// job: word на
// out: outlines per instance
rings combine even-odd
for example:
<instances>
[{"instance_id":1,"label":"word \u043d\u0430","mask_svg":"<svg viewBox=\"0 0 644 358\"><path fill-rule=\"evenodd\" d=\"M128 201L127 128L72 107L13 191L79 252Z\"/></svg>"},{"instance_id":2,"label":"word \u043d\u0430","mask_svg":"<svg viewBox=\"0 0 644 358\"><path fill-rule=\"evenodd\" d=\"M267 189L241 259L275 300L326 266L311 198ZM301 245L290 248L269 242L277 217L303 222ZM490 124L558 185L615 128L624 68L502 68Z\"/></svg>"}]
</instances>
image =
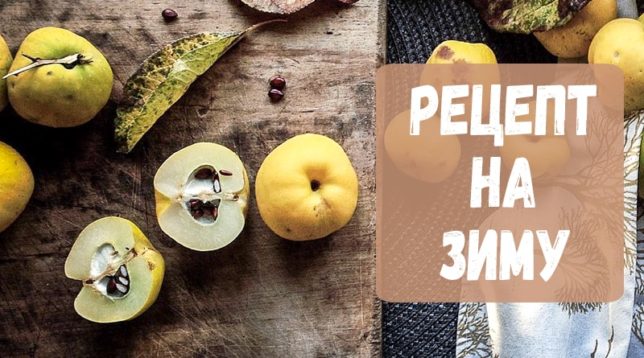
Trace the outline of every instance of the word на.
<instances>
[{"instance_id":1,"label":"word \u043d\u0430","mask_svg":"<svg viewBox=\"0 0 644 358\"><path fill-rule=\"evenodd\" d=\"M549 100L554 100L554 135L565 135L566 101L576 100L576 135L585 136L587 131L588 99L597 95L597 85L548 85L536 86L536 97L534 85L511 85L505 87L505 107L501 109L501 85L497 84L490 85L489 123L482 123L483 113L483 85L442 85L441 99L433 86L427 85L412 88L411 93L410 122L410 135L415 136L420 135L421 128L420 123L433 117L437 113L440 102L440 135L468 135L468 121L470 135L494 135L494 145L498 147L503 145L504 135L545 135ZM454 103L455 100L471 97L470 113L466 113L465 103ZM534 119L534 124L530 121L517 120L517 116L532 115ZM528 102L535 96L535 113L531 114ZM453 122L453 117L466 115L464 120ZM422 107L423 99L428 103ZM503 125L501 121L501 113L503 113ZM526 103L518 103L523 99Z\"/></svg>"},{"instance_id":2,"label":"word \u043d\u0430","mask_svg":"<svg viewBox=\"0 0 644 358\"><path fill-rule=\"evenodd\" d=\"M490 157L490 175L487 176L482 174L483 168L483 157L473 157L470 203L471 208L482 208L482 192L484 188L488 187L488 207L499 207L500 201L500 179L501 157ZM516 200L523 199L523 208L535 208L535 198L532 181L532 177L528 160L522 156L515 159L508 179L502 205L505 208L513 208Z\"/></svg>"},{"instance_id":3,"label":"word \u043d\u0430","mask_svg":"<svg viewBox=\"0 0 644 358\"><path fill-rule=\"evenodd\" d=\"M442 264L440 276L448 280L458 280L464 277L469 281L479 280L484 264L485 266L485 280L510 280L511 276L518 276L522 272L522 280L534 280L534 240L535 232L545 261L544 266L538 275L546 282L552 277L559 263L570 234L570 230L559 230L552 246L547 230L524 230L518 247L516 247L513 233L509 230L501 230L499 236L496 230L486 230L483 242L479 246L479 230L470 230L467 254L467 258L464 254L465 244L465 237L463 231L451 231L443 233L443 247L451 246L448 256L453 260L452 265Z\"/></svg>"}]
</instances>

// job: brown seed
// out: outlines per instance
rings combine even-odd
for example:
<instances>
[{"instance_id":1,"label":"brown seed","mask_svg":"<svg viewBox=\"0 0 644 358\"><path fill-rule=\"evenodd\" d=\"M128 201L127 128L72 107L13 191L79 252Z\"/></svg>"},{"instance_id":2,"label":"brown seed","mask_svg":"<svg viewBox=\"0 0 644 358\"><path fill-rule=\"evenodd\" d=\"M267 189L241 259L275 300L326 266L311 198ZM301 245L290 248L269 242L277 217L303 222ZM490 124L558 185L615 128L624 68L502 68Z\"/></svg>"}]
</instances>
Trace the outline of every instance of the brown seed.
<instances>
[{"instance_id":1,"label":"brown seed","mask_svg":"<svg viewBox=\"0 0 644 358\"><path fill-rule=\"evenodd\" d=\"M233 173L227 170L221 169L223 170L219 170L219 173L224 176L232 176L233 174Z\"/></svg>"},{"instance_id":2,"label":"brown seed","mask_svg":"<svg viewBox=\"0 0 644 358\"><path fill-rule=\"evenodd\" d=\"M196 219L198 219L204 216L204 210L200 209L195 209L197 210L192 210L192 216Z\"/></svg>"},{"instance_id":3,"label":"brown seed","mask_svg":"<svg viewBox=\"0 0 644 358\"><path fill-rule=\"evenodd\" d=\"M115 293L117 290L116 282L114 278L112 277L111 276L107 284L106 289L107 293L110 294Z\"/></svg>"},{"instance_id":4,"label":"brown seed","mask_svg":"<svg viewBox=\"0 0 644 358\"><path fill-rule=\"evenodd\" d=\"M196 210L201 208L203 204L202 203L200 200L196 199L191 199L189 202L189 206L191 210Z\"/></svg>"},{"instance_id":5,"label":"brown seed","mask_svg":"<svg viewBox=\"0 0 644 358\"><path fill-rule=\"evenodd\" d=\"M268 92L268 96L269 96L272 102L276 102L280 101L283 97L284 96L283 92L278 89L273 88Z\"/></svg>"},{"instance_id":6,"label":"brown seed","mask_svg":"<svg viewBox=\"0 0 644 358\"><path fill-rule=\"evenodd\" d=\"M270 86L274 89L283 90L286 86L286 81L282 76L278 75L272 77L269 81Z\"/></svg>"},{"instance_id":7,"label":"brown seed","mask_svg":"<svg viewBox=\"0 0 644 358\"><path fill-rule=\"evenodd\" d=\"M208 202L204 204L203 209L205 215L212 216L213 211L215 208L213 204Z\"/></svg>"},{"instance_id":8,"label":"brown seed","mask_svg":"<svg viewBox=\"0 0 644 358\"><path fill-rule=\"evenodd\" d=\"M191 215L196 219L199 219L205 216L212 216L212 208L215 206L210 202L203 202L198 199L191 199L188 203Z\"/></svg>"},{"instance_id":9,"label":"brown seed","mask_svg":"<svg viewBox=\"0 0 644 358\"><path fill-rule=\"evenodd\" d=\"M175 10L168 8L167 8L162 11L162 16L166 22L170 22L176 20L178 16L178 14Z\"/></svg>"},{"instance_id":10,"label":"brown seed","mask_svg":"<svg viewBox=\"0 0 644 358\"><path fill-rule=\"evenodd\" d=\"M203 180L208 179L212 177L214 173L213 170L212 170L208 168L203 168L201 169L195 173L195 178L198 179Z\"/></svg>"},{"instance_id":11,"label":"brown seed","mask_svg":"<svg viewBox=\"0 0 644 358\"><path fill-rule=\"evenodd\" d=\"M218 215L218 206L216 205L211 202L206 202L208 203L204 203L204 208L203 206L204 214L207 215L212 218L215 219L216 219Z\"/></svg>"}]
</instances>

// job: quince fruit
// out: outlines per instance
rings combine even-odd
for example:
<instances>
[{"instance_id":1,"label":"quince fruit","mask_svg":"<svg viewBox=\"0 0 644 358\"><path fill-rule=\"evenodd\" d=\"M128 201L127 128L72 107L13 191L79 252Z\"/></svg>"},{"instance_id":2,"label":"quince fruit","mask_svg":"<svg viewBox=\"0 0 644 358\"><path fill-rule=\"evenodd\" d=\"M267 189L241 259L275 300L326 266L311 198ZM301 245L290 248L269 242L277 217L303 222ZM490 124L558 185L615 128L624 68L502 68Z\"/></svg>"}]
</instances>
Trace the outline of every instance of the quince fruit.
<instances>
[{"instance_id":1,"label":"quince fruit","mask_svg":"<svg viewBox=\"0 0 644 358\"><path fill-rule=\"evenodd\" d=\"M0 232L4 231L8 226L12 224L23 211L32 195L34 187L34 178L30 168L26 162L20 154L7 144L0 142Z\"/></svg>"},{"instance_id":2,"label":"quince fruit","mask_svg":"<svg viewBox=\"0 0 644 358\"><path fill-rule=\"evenodd\" d=\"M581 57L586 55L592 40L595 35L604 24L617 17L617 2L614 0L592 0L565 25L546 31L532 33L550 53L561 58L566 58L568 59Z\"/></svg>"},{"instance_id":3,"label":"quince fruit","mask_svg":"<svg viewBox=\"0 0 644 358\"><path fill-rule=\"evenodd\" d=\"M51 27L45 27L32 32L23 41L10 68L10 73L31 66L35 66L8 78L8 91L10 104L20 116L31 122L51 127L74 127L88 122L100 111L107 102L112 91L113 74L108 62L100 51L84 38L64 29Z\"/></svg>"},{"instance_id":4,"label":"quince fruit","mask_svg":"<svg viewBox=\"0 0 644 358\"><path fill-rule=\"evenodd\" d=\"M461 147L459 139L455 136L440 135L440 119L436 116L422 122L419 136L409 136L409 125L410 111L407 110L399 114L391 120L386 129L384 139L385 150L397 169L409 176L428 183L439 183L449 178L457 169L461 154Z\"/></svg>"},{"instance_id":5,"label":"quince fruit","mask_svg":"<svg viewBox=\"0 0 644 358\"><path fill-rule=\"evenodd\" d=\"M6 80L2 79L8 71L11 65L13 59L9 49L7 45L2 36L0 36L0 112L4 109L8 103L7 94Z\"/></svg>"},{"instance_id":6,"label":"quince fruit","mask_svg":"<svg viewBox=\"0 0 644 358\"><path fill-rule=\"evenodd\" d=\"M358 192L358 180L356 172L342 147L333 140L325 136L316 134L302 134L289 139L277 147L266 157L257 174L255 189L257 203L261 217L273 232L286 239L298 241L319 239L327 236L345 226L350 220L357 206Z\"/></svg>"},{"instance_id":7,"label":"quince fruit","mask_svg":"<svg viewBox=\"0 0 644 358\"><path fill-rule=\"evenodd\" d=\"M480 43L471 43L453 40L447 40L438 45L434 50L426 63L429 64L453 64L457 63L480 64L496 64L497 60L494 53L486 44Z\"/></svg>"},{"instance_id":8,"label":"quince fruit","mask_svg":"<svg viewBox=\"0 0 644 358\"><path fill-rule=\"evenodd\" d=\"M571 156L571 148L565 135L555 135L555 109L553 105L549 105L547 109L546 122L546 131L545 135L528 134L529 135L514 135L506 136L504 140L504 145L499 149L502 159L503 164L511 171L515 161L519 157L523 157L527 159L531 170L532 178L545 177L550 177L558 175L569 161ZM536 113L536 102L529 102L529 113L533 114ZM532 123L534 129L534 117L528 120ZM516 119L519 121L525 121L525 119Z\"/></svg>"},{"instance_id":9,"label":"quince fruit","mask_svg":"<svg viewBox=\"0 0 644 358\"><path fill-rule=\"evenodd\" d=\"M593 64L612 64L617 66L624 72L624 112L627 113L635 110L644 109L644 23L634 19L620 18L611 21L602 27L597 33L591 43L588 55L588 63Z\"/></svg>"}]
</instances>

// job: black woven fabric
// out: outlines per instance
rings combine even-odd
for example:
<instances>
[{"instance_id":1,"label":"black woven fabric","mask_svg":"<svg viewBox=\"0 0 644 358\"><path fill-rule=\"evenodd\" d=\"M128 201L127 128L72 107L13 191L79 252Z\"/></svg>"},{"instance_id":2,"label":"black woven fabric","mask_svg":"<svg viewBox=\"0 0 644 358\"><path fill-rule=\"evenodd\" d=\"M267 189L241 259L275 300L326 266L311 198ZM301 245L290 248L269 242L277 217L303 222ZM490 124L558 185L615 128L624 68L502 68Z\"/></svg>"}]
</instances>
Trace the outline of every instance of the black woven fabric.
<instances>
[{"instance_id":1,"label":"black woven fabric","mask_svg":"<svg viewBox=\"0 0 644 358\"><path fill-rule=\"evenodd\" d=\"M388 18L387 59L389 63L424 63L437 45L446 39L486 43L493 49L500 63L532 63L553 62L557 59L547 53L534 37L525 35L501 34L491 31L478 16L477 12L465 1L431 0L388 0ZM384 302L382 327L383 357L454 357L456 332L458 313L458 304L396 304Z\"/></svg>"}]
</instances>

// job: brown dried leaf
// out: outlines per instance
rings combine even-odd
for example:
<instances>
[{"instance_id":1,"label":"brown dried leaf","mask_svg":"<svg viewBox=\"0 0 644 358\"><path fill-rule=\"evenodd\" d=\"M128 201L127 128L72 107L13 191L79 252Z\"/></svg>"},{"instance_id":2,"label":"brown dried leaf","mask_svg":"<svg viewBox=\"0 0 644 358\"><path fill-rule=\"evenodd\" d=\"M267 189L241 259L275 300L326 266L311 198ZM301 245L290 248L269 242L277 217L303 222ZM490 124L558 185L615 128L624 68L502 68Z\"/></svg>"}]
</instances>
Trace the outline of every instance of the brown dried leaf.
<instances>
[{"instance_id":1,"label":"brown dried leaf","mask_svg":"<svg viewBox=\"0 0 644 358\"><path fill-rule=\"evenodd\" d=\"M478 9L482 17L489 26L495 30L502 32L524 33L525 34L535 31L544 31L559 26L563 25L569 21L575 13L582 9L590 0L470 0L474 7Z\"/></svg>"},{"instance_id":2,"label":"brown dried leaf","mask_svg":"<svg viewBox=\"0 0 644 358\"><path fill-rule=\"evenodd\" d=\"M255 9L263 12L279 14L290 14L300 10L314 2L316 0L240 0L245 4Z\"/></svg>"}]
</instances>

